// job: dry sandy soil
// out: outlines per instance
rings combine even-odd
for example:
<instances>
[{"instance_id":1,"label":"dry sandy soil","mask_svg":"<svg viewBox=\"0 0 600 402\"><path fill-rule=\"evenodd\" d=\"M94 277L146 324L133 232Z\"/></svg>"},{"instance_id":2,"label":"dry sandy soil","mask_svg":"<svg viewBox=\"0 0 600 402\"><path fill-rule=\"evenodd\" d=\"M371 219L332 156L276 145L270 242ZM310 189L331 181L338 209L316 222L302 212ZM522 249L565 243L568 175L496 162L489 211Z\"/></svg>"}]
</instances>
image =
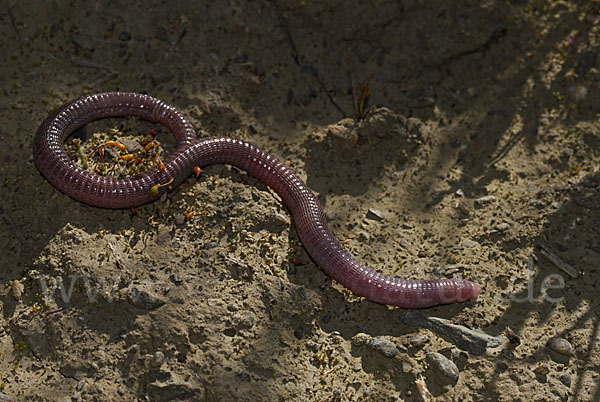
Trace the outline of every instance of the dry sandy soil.
<instances>
[{"instance_id":1,"label":"dry sandy soil","mask_svg":"<svg viewBox=\"0 0 600 402\"><path fill-rule=\"evenodd\" d=\"M421 400L425 387L438 400L600 401L599 267L600 249L600 109L594 105L600 77L596 60L600 27L600 4L594 1L254 1L205 2L57 1L20 2L9 0L0 3L0 111L0 216L2 220L0 274L0 400ZM93 208L62 195L41 176L31 161L32 138L39 124L55 107L85 94L114 90L141 91L169 102L191 119L200 136L227 135L254 142L292 166L321 199L335 234L358 259L387 274L411 278L465 277L483 285L478 300L421 311L507 340L479 355L462 349L446 335L403 323L407 312L361 300L330 280L306 255L287 210L262 183L229 166L211 166L170 197L131 211ZM100 122L77 134L84 143L93 133L117 128L132 136L144 135L153 126L168 150L169 131L146 123L121 119ZM371 90L361 117L355 104L363 81ZM546 257L550 252L575 270L573 277ZM433 351L445 357L450 370L431 359ZM194 211L193 219L178 225L181 215Z\"/></svg>"}]
</instances>

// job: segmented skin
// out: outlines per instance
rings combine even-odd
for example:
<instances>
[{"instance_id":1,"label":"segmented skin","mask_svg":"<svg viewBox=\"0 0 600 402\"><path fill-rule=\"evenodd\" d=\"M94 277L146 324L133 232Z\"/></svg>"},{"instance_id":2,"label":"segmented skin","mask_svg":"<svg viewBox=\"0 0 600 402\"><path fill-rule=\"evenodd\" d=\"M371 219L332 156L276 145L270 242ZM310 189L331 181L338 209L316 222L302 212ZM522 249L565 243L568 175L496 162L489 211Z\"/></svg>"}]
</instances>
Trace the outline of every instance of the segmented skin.
<instances>
[{"instance_id":1,"label":"segmented skin","mask_svg":"<svg viewBox=\"0 0 600 402\"><path fill-rule=\"evenodd\" d=\"M194 128L184 116L172 107L159 100L146 95L133 93L111 92L86 96L65 105L57 110L42 123L35 136L33 150L34 162L41 173L62 192L83 203L106 208L130 208L154 201L157 197L151 195L151 188L158 184L166 183L173 178L172 188L176 186L192 174L194 167L220 163L229 164L247 172L275 191L292 214L301 241L314 262L335 280L356 294L374 302L406 308L422 308L468 300L478 296L480 288L477 284L463 279L417 280L405 280L384 275L359 263L338 243L328 228L323 210L314 194L298 176L278 159L247 142L224 137L197 138ZM176 136L177 149L164 160L165 171L154 168L136 177L119 178L103 177L87 171L73 163L65 152L63 142L73 131L98 118L133 116L164 125ZM159 188L159 196L167 190L167 186Z\"/></svg>"}]
</instances>

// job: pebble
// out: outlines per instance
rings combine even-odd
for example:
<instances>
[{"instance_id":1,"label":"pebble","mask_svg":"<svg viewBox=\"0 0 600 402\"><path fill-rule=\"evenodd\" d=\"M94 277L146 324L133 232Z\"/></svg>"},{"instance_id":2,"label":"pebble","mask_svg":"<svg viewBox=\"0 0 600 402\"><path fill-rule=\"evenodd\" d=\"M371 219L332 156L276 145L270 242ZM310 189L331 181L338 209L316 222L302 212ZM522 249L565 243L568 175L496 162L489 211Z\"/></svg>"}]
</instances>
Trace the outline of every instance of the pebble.
<instances>
[{"instance_id":1,"label":"pebble","mask_svg":"<svg viewBox=\"0 0 600 402\"><path fill-rule=\"evenodd\" d=\"M570 388L572 380L570 373L566 372L563 372L559 377L559 381L565 385L565 386Z\"/></svg>"},{"instance_id":2,"label":"pebble","mask_svg":"<svg viewBox=\"0 0 600 402\"><path fill-rule=\"evenodd\" d=\"M251 312L247 312L240 317L238 323L239 327L244 328L252 328L255 322L255 318L254 316Z\"/></svg>"},{"instance_id":3,"label":"pebble","mask_svg":"<svg viewBox=\"0 0 600 402\"><path fill-rule=\"evenodd\" d=\"M480 245L475 241L468 239L466 239L462 241L462 245L467 248L474 248Z\"/></svg>"},{"instance_id":4,"label":"pebble","mask_svg":"<svg viewBox=\"0 0 600 402\"><path fill-rule=\"evenodd\" d=\"M581 102L582 101L586 98L588 93L588 89L585 86L581 85L577 85L569 88L568 90L573 99L577 102Z\"/></svg>"},{"instance_id":5,"label":"pebble","mask_svg":"<svg viewBox=\"0 0 600 402\"><path fill-rule=\"evenodd\" d=\"M367 218L368 219L380 221L382 221L385 219L385 215L379 210L374 208L369 208L366 216Z\"/></svg>"},{"instance_id":6,"label":"pebble","mask_svg":"<svg viewBox=\"0 0 600 402\"><path fill-rule=\"evenodd\" d=\"M575 351L572 345L568 341L563 338L559 337L552 337L548 343L548 347L552 350L560 354L567 356L575 356Z\"/></svg>"},{"instance_id":7,"label":"pebble","mask_svg":"<svg viewBox=\"0 0 600 402\"><path fill-rule=\"evenodd\" d=\"M384 356L389 358L393 358L399 353L398 349L394 343L386 339L380 338L373 338L368 346L382 354Z\"/></svg>"},{"instance_id":8,"label":"pebble","mask_svg":"<svg viewBox=\"0 0 600 402\"><path fill-rule=\"evenodd\" d=\"M129 138L119 138L118 141L124 145L129 153L133 153L139 151L143 149L142 145L137 141Z\"/></svg>"},{"instance_id":9,"label":"pebble","mask_svg":"<svg viewBox=\"0 0 600 402\"><path fill-rule=\"evenodd\" d=\"M435 352L429 352L426 357L428 362L434 369L436 371L441 374L448 379L451 383L456 384L459 378L459 371L456 365L450 360L443 355L439 353Z\"/></svg>"},{"instance_id":10,"label":"pebble","mask_svg":"<svg viewBox=\"0 0 600 402\"><path fill-rule=\"evenodd\" d=\"M277 222L286 226L288 226L291 224L291 220L289 216L280 213L276 213L274 216L274 218Z\"/></svg>"},{"instance_id":11,"label":"pebble","mask_svg":"<svg viewBox=\"0 0 600 402\"><path fill-rule=\"evenodd\" d=\"M366 346L380 353L384 356L389 358L393 358L399 354L399 350L396 344L384 338L374 338L367 334L363 333L357 333L352 339L352 343L355 347Z\"/></svg>"},{"instance_id":12,"label":"pebble","mask_svg":"<svg viewBox=\"0 0 600 402\"><path fill-rule=\"evenodd\" d=\"M214 241L212 241L212 242L205 244L204 248L208 250L209 249L210 249L218 247L218 243Z\"/></svg>"},{"instance_id":13,"label":"pebble","mask_svg":"<svg viewBox=\"0 0 600 402\"><path fill-rule=\"evenodd\" d=\"M299 340L301 340L303 338L304 334L304 330L302 328L298 328L294 330L294 336Z\"/></svg>"},{"instance_id":14,"label":"pebble","mask_svg":"<svg viewBox=\"0 0 600 402\"><path fill-rule=\"evenodd\" d=\"M363 333L357 333L352 339L352 344L357 347L370 343L371 339L372 339L370 335Z\"/></svg>"},{"instance_id":15,"label":"pebble","mask_svg":"<svg viewBox=\"0 0 600 402\"><path fill-rule=\"evenodd\" d=\"M23 284L21 283L17 280L13 280L11 283L11 289L13 298L17 301L21 301L24 288Z\"/></svg>"},{"instance_id":16,"label":"pebble","mask_svg":"<svg viewBox=\"0 0 600 402\"><path fill-rule=\"evenodd\" d=\"M152 357L150 361L150 365L153 367L160 367L163 363L165 359L164 353L160 351L157 351Z\"/></svg>"},{"instance_id":17,"label":"pebble","mask_svg":"<svg viewBox=\"0 0 600 402\"><path fill-rule=\"evenodd\" d=\"M515 357L513 351L509 349L503 349L501 352L501 356L505 359L509 361L513 361Z\"/></svg>"},{"instance_id":18,"label":"pebble","mask_svg":"<svg viewBox=\"0 0 600 402\"><path fill-rule=\"evenodd\" d=\"M547 362L541 362L534 370L534 372L538 375L542 377L546 377L550 372L550 368Z\"/></svg>"},{"instance_id":19,"label":"pebble","mask_svg":"<svg viewBox=\"0 0 600 402\"><path fill-rule=\"evenodd\" d=\"M144 290L141 290L136 287L132 287L127 294L130 302L135 306L142 309L149 310L153 310L162 306L166 303L166 301L154 295L150 294Z\"/></svg>"},{"instance_id":20,"label":"pebble","mask_svg":"<svg viewBox=\"0 0 600 402\"><path fill-rule=\"evenodd\" d=\"M185 222L185 215L183 214L176 214L175 213L174 218L176 225L183 225Z\"/></svg>"},{"instance_id":21,"label":"pebble","mask_svg":"<svg viewBox=\"0 0 600 402\"><path fill-rule=\"evenodd\" d=\"M447 320L439 317L428 316L422 313L414 311L407 311L399 315L400 321L406 325L416 327L429 329L435 332L461 349L475 355L481 355L485 353L488 348L494 348L499 346L507 339L503 336L495 336L489 335L479 330L471 329L461 325L454 324Z\"/></svg>"},{"instance_id":22,"label":"pebble","mask_svg":"<svg viewBox=\"0 0 600 402\"><path fill-rule=\"evenodd\" d=\"M515 344L517 345L521 343L521 339L519 335L518 335L509 327L507 327L505 331L505 335L506 335L510 343Z\"/></svg>"},{"instance_id":23,"label":"pebble","mask_svg":"<svg viewBox=\"0 0 600 402\"><path fill-rule=\"evenodd\" d=\"M179 285L184 281L182 279L178 274L174 273L172 274L171 274L169 278L174 284Z\"/></svg>"},{"instance_id":24,"label":"pebble","mask_svg":"<svg viewBox=\"0 0 600 402\"><path fill-rule=\"evenodd\" d=\"M239 379L246 382L251 380L251 376L249 372L245 371L242 371L237 374L237 375Z\"/></svg>"},{"instance_id":25,"label":"pebble","mask_svg":"<svg viewBox=\"0 0 600 402\"><path fill-rule=\"evenodd\" d=\"M302 299L306 300L307 298L306 290L304 286L300 286L298 289L298 294Z\"/></svg>"},{"instance_id":26,"label":"pebble","mask_svg":"<svg viewBox=\"0 0 600 402\"><path fill-rule=\"evenodd\" d=\"M500 231L502 232L507 230L510 228L510 224L509 224L505 222L501 222L495 226L496 230Z\"/></svg>"},{"instance_id":27,"label":"pebble","mask_svg":"<svg viewBox=\"0 0 600 402\"><path fill-rule=\"evenodd\" d=\"M155 242L159 245L165 244L171 240L171 236L170 234L171 228L165 225L160 225L157 229L157 234Z\"/></svg>"},{"instance_id":28,"label":"pebble","mask_svg":"<svg viewBox=\"0 0 600 402\"><path fill-rule=\"evenodd\" d=\"M529 205L537 208L540 209L544 207L545 207L546 203L542 200L538 199L532 199L529 203Z\"/></svg>"},{"instance_id":29,"label":"pebble","mask_svg":"<svg viewBox=\"0 0 600 402\"><path fill-rule=\"evenodd\" d=\"M497 200L496 196L492 195L488 195L479 198L474 201L475 206L481 206L491 203Z\"/></svg>"},{"instance_id":30,"label":"pebble","mask_svg":"<svg viewBox=\"0 0 600 402\"><path fill-rule=\"evenodd\" d=\"M410 341L410 345L414 347L421 348L428 342L429 342L429 338L427 335L421 334L416 334Z\"/></svg>"},{"instance_id":31,"label":"pebble","mask_svg":"<svg viewBox=\"0 0 600 402\"><path fill-rule=\"evenodd\" d=\"M352 147L356 145L358 141L358 134L354 126L354 120L349 118L341 120L340 122L328 126L327 129L328 134L332 135L345 141L348 146Z\"/></svg>"},{"instance_id":32,"label":"pebble","mask_svg":"<svg viewBox=\"0 0 600 402\"><path fill-rule=\"evenodd\" d=\"M130 33L126 31L124 31L119 34L119 40L123 41L127 41L131 40L132 37Z\"/></svg>"}]
</instances>

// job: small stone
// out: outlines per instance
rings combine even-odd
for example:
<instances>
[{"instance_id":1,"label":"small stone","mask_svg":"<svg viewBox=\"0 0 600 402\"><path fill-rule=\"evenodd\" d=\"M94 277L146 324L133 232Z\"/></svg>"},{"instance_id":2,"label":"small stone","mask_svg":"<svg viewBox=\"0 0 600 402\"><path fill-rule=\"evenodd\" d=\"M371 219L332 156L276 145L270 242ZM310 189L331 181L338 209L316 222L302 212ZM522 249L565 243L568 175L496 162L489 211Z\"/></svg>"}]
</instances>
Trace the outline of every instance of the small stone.
<instances>
[{"instance_id":1,"label":"small stone","mask_svg":"<svg viewBox=\"0 0 600 402\"><path fill-rule=\"evenodd\" d=\"M181 214L176 214L175 213L174 218L176 225L183 225L185 222L185 215Z\"/></svg>"},{"instance_id":2,"label":"small stone","mask_svg":"<svg viewBox=\"0 0 600 402\"><path fill-rule=\"evenodd\" d=\"M135 306L142 309L149 310L153 310L162 306L166 303L166 301L154 295L152 295L144 290L141 290L136 287L132 287L127 294L130 302Z\"/></svg>"},{"instance_id":3,"label":"small stone","mask_svg":"<svg viewBox=\"0 0 600 402\"><path fill-rule=\"evenodd\" d=\"M306 300L307 298L306 290L304 286L300 286L298 289L298 294L302 299Z\"/></svg>"},{"instance_id":4,"label":"small stone","mask_svg":"<svg viewBox=\"0 0 600 402\"><path fill-rule=\"evenodd\" d=\"M301 340L303 338L304 334L304 330L302 328L298 328L294 330L294 336L299 340Z\"/></svg>"},{"instance_id":5,"label":"small stone","mask_svg":"<svg viewBox=\"0 0 600 402\"><path fill-rule=\"evenodd\" d=\"M352 344L357 347L368 344L370 343L372 339L370 335L363 333L357 333L352 339Z\"/></svg>"},{"instance_id":6,"label":"small stone","mask_svg":"<svg viewBox=\"0 0 600 402\"><path fill-rule=\"evenodd\" d=\"M174 273L175 274L171 274L169 278L173 283L177 285L182 285L180 284L184 281L182 279L178 274Z\"/></svg>"},{"instance_id":7,"label":"small stone","mask_svg":"<svg viewBox=\"0 0 600 402\"><path fill-rule=\"evenodd\" d=\"M508 230L510 228L510 224L509 224L505 222L501 222L495 226L495 229L501 232Z\"/></svg>"},{"instance_id":8,"label":"small stone","mask_svg":"<svg viewBox=\"0 0 600 402\"><path fill-rule=\"evenodd\" d=\"M157 229L157 234L155 242L159 245L165 244L171 240L171 233L170 235L171 228L164 225L160 225Z\"/></svg>"},{"instance_id":9,"label":"small stone","mask_svg":"<svg viewBox=\"0 0 600 402\"><path fill-rule=\"evenodd\" d=\"M382 221L385 219L385 215L379 210L374 208L369 208L366 216L368 220L369 219L378 221Z\"/></svg>"},{"instance_id":10,"label":"small stone","mask_svg":"<svg viewBox=\"0 0 600 402\"><path fill-rule=\"evenodd\" d=\"M548 343L548 347L552 350L560 354L567 356L574 356L575 352L573 347L568 341L563 338L559 337L552 337Z\"/></svg>"},{"instance_id":11,"label":"small stone","mask_svg":"<svg viewBox=\"0 0 600 402\"><path fill-rule=\"evenodd\" d=\"M132 37L130 33L126 31L124 31L119 34L119 40L124 41L130 41Z\"/></svg>"},{"instance_id":12,"label":"small stone","mask_svg":"<svg viewBox=\"0 0 600 402\"><path fill-rule=\"evenodd\" d=\"M429 338L427 335L421 334L416 334L410 341L410 345L417 348L422 348L428 341L429 343Z\"/></svg>"},{"instance_id":13,"label":"small stone","mask_svg":"<svg viewBox=\"0 0 600 402\"><path fill-rule=\"evenodd\" d=\"M422 313L409 310L400 314L399 318L402 323L414 327L429 329L435 332L461 349L475 355L483 355L488 348L494 348L499 346L507 339L503 336L491 336L479 330L470 329L464 326L455 324L445 319L426 315Z\"/></svg>"},{"instance_id":14,"label":"small stone","mask_svg":"<svg viewBox=\"0 0 600 402\"><path fill-rule=\"evenodd\" d=\"M160 367L163 363L165 359L164 353L160 351L157 351L152 357L150 361L150 365L153 367Z\"/></svg>"},{"instance_id":15,"label":"small stone","mask_svg":"<svg viewBox=\"0 0 600 402\"><path fill-rule=\"evenodd\" d=\"M509 327L507 327L505 331L505 336L506 334L507 338L511 344L515 344L517 345L521 343L521 340L519 336Z\"/></svg>"},{"instance_id":16,"label":"small stone","mask_svg":"<svg viewBox=\"0 0 600 402\"><path fill-rule=\"evenodd\" d=\"M466 239L462 241L462 245L467 248L474 248L478 246L480 244L474 241L469 239Z\"/></svg>"},{"instance_id":17,"label":"small stone","mask_svg":"<svg viewBox=\"0 0 600 402\"><path fill-rule=\"evenodd\" d=\"M279 223L286 226L289 226L291 223L290 217L286 215L280 213L276 213L274 216L274 219Z\"/></svg>"},{"instance_id":18,"label":"small stone","mask_svg":"<svg viewBox=\"0 0 600 402\"><path fill-rule=\"evenodd\" d=\"M533 372L542 377L546 377L550 372L550 368L548 365L548 363L540 363L540 365L533 369Z\"/></svg>"},{"instance_id":19,"label":"small stone","mask_svg":"<svg viewBox=\"0 0 600 402\"><path fill-rule=\"evenodd\" d=\"M502 371L506 371L508 368L508 364L503 360L498 360L496 364L497 368Z\"/></svg>"},{"instance_id":20,"label":"small stone","mask_svg":"<svg viewBox=\"0 0 600 402\"><path fill-rule=\"evenodd\" d=\"M569 93L573 99L574 101L579 102L583 101L587 96L588 94L588 88L582 85L575 85L577 86L573 86L568 89Z\"/></svg>"},{"instance_id":21,"label":"small stone","mask_svg":"<svg viewBox=\"0 0 600 402\"><path fill-rule=\"evenodd\" d=\"M505 222L500 222L500 223L496 225L496 230L500 232L503 232L509 229L510 229L510 224L509 224Z\"/></svg>"},{"instance_id":22,"label":"small stone","mask_svg":"<svg viewBox=\"0 0 600 402\"><path fill-rule=\"evenodd\" d=\"M355 129L354 124L355 124L353 119L348 118L342 120L336 124L329 125L327 128L328 135L329 134L345 141L348 146L352 147L356 145L358 141L358 135Z\"/></svg>"},{"instance_id":23,"label":"small stone","mask_svg":"<svg viewBox=\"0 0 600 402\"><path fill-rule=\"evenodd\" d=\"M439 353L435 352L427 353L427 360L434 370L441 374L446 378L453 384L457 384L459 377L459 371L456 365L450 360L443 355Z\"/></svg>"},{"instance_id":24,"label":"small stone","mask_svg":"<svg viewBox=\"0 0 600 402\"><path fill-rule=\"evenodd\" d=\"M529 203L529 205L539 209L543 208L546 204L543 200L537 199L532 199Z\"/></svg>"},{"instance_id":25,"label":"small stone","mask_svg":"<svg viewBox=\"0 0 600 402\"><path fill-rule=\"evenodd\" d=\"M120 138L119 137L118 142L122 143L126 148L128 153L133 153L139 151L143 149L142 145L137 141L129 138Z\"/></svg>"},{"instance_id":26,"label":"small stone","mask_svg":"<svg viewBox=\"0 0 600 402\"><path fill-rule=\"evenodd\" d=\"M80 391L84 388L85 384L85 381L81 380L77 383L76 388L77 389L75 390Z\"/></svg>"},{"instance_id":27,"label":"small stone","mask_svg":"<svg viewBox=\"0 0 600 402\"><path fill-rule=\"evenodd\" d=\"M248 312L246 313L240 317L238 323L240 327L245 328L250 328L254 325L255 319L254 315L252 313Z\"/></svg>"},{"instance_id":28,"label":"small stone","mask_svg":"<svg viewBox=\"0 0 600 402\"><path fill-rule=\"evenodd\" d=\"M555 201L550 204L549 208L553 210L559 210L562 206L561 202Z\"/></svg>"},{"instance_id":29,"label":"small stone","mask_svg":"<svg viewBox=\"0 0 600 402\"><path fill-rule=\"evenodd\" d=\"M509 361L513 361L515 357L513 351L509 349L503 349L501 352L502 357L507 360Z\"/></svg>"},{"instance_id":30,"label":"small stone","mask_svg":"<svg viewBox=\"0 0 600 402\"><path fill-rule=\"evenodd\" d=\"M11 290L13 298L17 301L21 301L24 288L23 284L19 281L14 279L11 283Z\"/></svg>"},{"instance_id":31,"label":"small stone","mask_svg":"<svg viewBox=\"0 0 600 402\"><path fill-rule=\"evenodd\" d=\"M243 381L247 382L251 380L251 376L249 372L245 371L242 371L237 374L237 375L240 380Z\"/></svg>"},{"instance_id":32,"label":"small stone","mask_svg":"<svg viewBox=\"0 0 600 402\"><path fill-rule=\"evenodd\" d=\"M474 202L475 206L482 206L486 204L492 203L492 202L496 201L497 198L493 195L489 195L478 198Z\"/></svg>"},{"instance_id":33,"label":"small stone","mask_svg":"<svg viewBox=\"0 0 600 402\"><path fill-rule=\"evenodd\" d=\"M559 377L559 381L565 385L566 387L570 388L572 380L571 374L567 372L563 372Z\"/></svg>"},{"instance_id":34,"label":"small stone","mask_svg":"<svg viewBox=\"0 0 600 402\"><path fill-rule=\"evenodd\" d=\"M398 353L398 349L394 343L386 339L380 338L372 338L372 339L369 345L371 348L377 351L386 357L390 358L394 358Z\"/></svg>"}]
</instances>

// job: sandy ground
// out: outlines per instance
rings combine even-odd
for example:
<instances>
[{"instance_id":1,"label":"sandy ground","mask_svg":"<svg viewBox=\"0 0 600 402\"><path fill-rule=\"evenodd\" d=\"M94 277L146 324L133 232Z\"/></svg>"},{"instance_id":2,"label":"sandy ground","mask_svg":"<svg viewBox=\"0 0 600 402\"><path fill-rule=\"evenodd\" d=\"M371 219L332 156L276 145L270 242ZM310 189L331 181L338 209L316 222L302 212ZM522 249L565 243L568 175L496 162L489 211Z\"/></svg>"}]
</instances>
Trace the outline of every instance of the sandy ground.
<instances>
[{"instance_id":1,"label":"sandy ground","mask_svg":"<svg viewBox=\"0 0 600 402\"><path fill-rule=\"evenodd\" d=\"M0 273L0 400L421 400L417 379L439 400L600 401L599 269L600 247L600 109L594 105L600 77L596 61L600 23L599 3L583 1L308 1L152 2L106 1L74 2L6 2L0 4L0 106L1 260ZM282 158L300 174L323 202L334 233L356 257L383 272L408 278L464 277L482 284L483 292L476 301L430 309L423 313L509 340L481 355L469 353L439 334L401 323L403 311L361 300L331 281L305 254L287 210L262 183L228 166L211 166L181 191L132 213L88 207L59 193L36 171L31 158L32 137L42 120L57 106L85 94L111 90L142 91L175 105L191 119L201 136L228 135L248 140ZM151 125L124 119L95 123L81 138L116 127L128 135L144 135ZM359 117L353 99L360 94L360 82L369 83L368 114ZM457 381L428 358L434 351L446 357L459 373ZM573 278L543 255L552 253L576 270ZM364 339L375 339L394 353L372 347ZM168 144L168 131L155 126L161 140ZM194 211L193 219L177 225L182 215ZM559 336L558 348L548 347Z\"/></svg>"}]
</instances>

